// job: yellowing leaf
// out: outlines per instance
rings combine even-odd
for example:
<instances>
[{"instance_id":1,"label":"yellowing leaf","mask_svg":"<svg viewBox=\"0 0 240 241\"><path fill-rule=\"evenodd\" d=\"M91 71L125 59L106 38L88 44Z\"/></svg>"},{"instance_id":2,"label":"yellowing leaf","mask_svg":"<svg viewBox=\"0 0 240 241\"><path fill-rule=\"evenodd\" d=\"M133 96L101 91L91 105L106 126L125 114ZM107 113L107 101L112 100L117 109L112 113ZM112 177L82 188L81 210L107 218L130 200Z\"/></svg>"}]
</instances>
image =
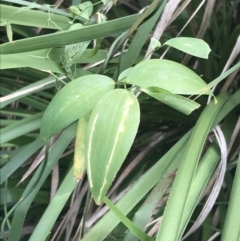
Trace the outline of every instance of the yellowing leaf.
<instances>
[{"instance_id":1,"label":"yellowing leaf","mask_svg":"<svg viewBox=\"0 0 240 241\"><path fill-rule=\"evenodd\" d=\"M87 127L89 116L89 114L88 114L83 117L79 119L78 124L75 143L74 158L74 178L78 181L81 179L85 170L85 144Z\"/></svg>"},{"instance_id":2,"label":"yellowing leaf","mask_svg":"<svg viewBox=\"0 0 240 241\"><path fill-rule=\"evenodd\" d=\"M101 204L103 198L106 194L110 186L127 155L135 138L139 124L140 116L139 104L137 99L133 94L126 90L120 89L116 89L110 91L101 98L93 110L89 122L86 140L86 160L89 183L94 200L97 204Z\"/></svg>"}]
</instances>

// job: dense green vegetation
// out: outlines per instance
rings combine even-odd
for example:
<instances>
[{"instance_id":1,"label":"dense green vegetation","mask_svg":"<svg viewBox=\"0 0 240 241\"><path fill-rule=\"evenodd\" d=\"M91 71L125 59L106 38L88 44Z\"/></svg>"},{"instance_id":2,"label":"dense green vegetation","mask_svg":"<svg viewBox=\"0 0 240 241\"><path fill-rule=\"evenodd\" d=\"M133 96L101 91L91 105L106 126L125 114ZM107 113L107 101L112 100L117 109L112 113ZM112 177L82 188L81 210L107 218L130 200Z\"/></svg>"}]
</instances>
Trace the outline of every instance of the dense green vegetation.
<instances>
[{"instance_id":1,"label":"dense green vegetation","mask_svg":"<svg viewBox=\"0 0 240 241\"><path fill-rule=\"evenodd\" d=\"M240 0L203 1L157 0L121 0L83 1L79 0L65 1L37 1L3 0L0 5L1 33L0 59L1 77L0 99L1 111L1 160L0 183L1 239L10 241L25 240L36 241L53 240L112 241L116 240L131 241L143 240L172 241L184 240L189 241L240 241L240 235L240 114L239 54L240 50Z\"/></svg>"}]
</instances>

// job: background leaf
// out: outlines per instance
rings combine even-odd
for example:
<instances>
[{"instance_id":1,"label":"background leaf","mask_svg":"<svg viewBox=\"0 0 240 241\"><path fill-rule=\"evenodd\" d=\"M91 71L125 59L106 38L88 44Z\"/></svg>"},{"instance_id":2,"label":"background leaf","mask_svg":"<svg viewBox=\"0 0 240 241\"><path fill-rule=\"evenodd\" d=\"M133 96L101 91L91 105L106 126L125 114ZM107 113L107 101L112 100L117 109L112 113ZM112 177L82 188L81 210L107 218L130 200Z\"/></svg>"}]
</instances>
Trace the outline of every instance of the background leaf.
<instances>
[{"instance_id":1,"label":"background leaf","mask_svg":"<svg viewBox=\"0 0 240 241\"><path fill-rule=\"evenodd\" d=\"M173 38L165 42L164 45L167 45L182 51L186 53L200 58L204 58L207 59L209 54L211 50L206 42L201 39L185 37L179 37L177 38Z\"/></svg>"}]
</instances>

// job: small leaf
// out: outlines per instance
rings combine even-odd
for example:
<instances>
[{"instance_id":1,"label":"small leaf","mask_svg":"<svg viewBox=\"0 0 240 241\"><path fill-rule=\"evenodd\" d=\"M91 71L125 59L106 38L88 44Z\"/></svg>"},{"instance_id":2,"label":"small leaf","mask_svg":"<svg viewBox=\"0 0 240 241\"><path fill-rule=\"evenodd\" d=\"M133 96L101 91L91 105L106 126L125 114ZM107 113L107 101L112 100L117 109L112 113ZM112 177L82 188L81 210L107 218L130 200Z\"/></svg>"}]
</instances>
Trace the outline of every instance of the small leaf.
<instances>
[{"instance_id":1,"label":"small leaf","mask_svg":"<svg viewBox=\"0 0 240 241\"><path fill-rule=\"evenodd\" d=\"M135 138L139 124L140 116L139 104L137 99L133 94L126 90L122 89L116 89L110 91L101 98L93 110L89 122L86 140L86 160L89 183L94 200L97 204L101 204L103 198L106 194L110 186L127 155Z\"/></svg>"},{"instance_id":2,"label":"small leaf","mask_svg":"<svg viewBox=\"0 0 240 241\"><path fill-rule=\"evenodd\" d=\"M101 0L103 3L105 5L112 1L113 0Z\"/></svg>"},{"instance_id":3,"label":"small leaf","mask_svg":"<svg viewBox=\"0 0 240 241\"><path fill-rule=\"evenodd\" d=\"M62 88L56 95L50 103L47 108L44 114L43 114L40 131L40 135L43 140L48 140L52 136L62 130L88 112L92 110L95 105L102 96L110 90L114 88L114 81L108 77L101 75L88 75L76 79L72 81Z\"/></svg>"},{"instance_id":4,"label":"small leaf","mask_svg":"<svg viewBox=\"0 0 240 241\"><path fill-rule=\"evenodd\" d=\"M90 56L87 57L90 58L96 55L100 49L101 45L101 43L103 40L103 38L99 38L101 39L97 39L93 42L95 42L94 48L93 48L91 53Z\"/></svg>"},{"instance_id":5,"label":"small leaf","mask_svg":"<svg viewBox=\"0 0 240 241\"><path fill-rule=\"evenodd\" d=\"M200 105L196 102L192 100L179 95L174 94L166 90L156 87L149 87L145 88L140 89L147 94L173 108L187 115L188 115L194 110L200 107Z\"/></svg>"},{"instance_id":6,"label":"small leaf","mask_svg":"<svg viewBox=\"0 0 240 241\"><path fill-rule=\"evenodd\" d=\"M118 79L119 81L123 81L128 75L132 68L133 67L131 67L126 69L119 75Z\"/></svg>"},{"instance_id":7,"label":"small leaf","mask_svg":"<svg viewBox=\"0 0 240 241\"><path fill-rule=\"evenodd\" d=\"M89 114L86 115L79 119L78 124L75 143L74 160L74 178L78 181L81 179L85 170L85 144L87 127L89 116Z\"/></svg>"},{"instance_id":8,"label":"small leaf","mask_svg":"<svg viewBox=\"0 0 240 241\"><path fill-rule=\"evenodd\" d=\"M161 45L161 43L157 40L153 38L151 38L150 44L152 49L154 50L160 47Z\"/></svg>"},{"instance_id":9,"label":"small leaf","mask_svg":"<svg viewBox=\"0 0 240 241\"><path fill-rule=\"evenodd\" d=\"M167 45L182 51L188 54L198 57L207 59L209 54L211 50L206 42L201 39L185 37L177 37L179 38L175 38L171 39L164 43L164 45Z\"/></svg>"},{"instance_id":10,"label":"small leaf","mask_svg":"<svg viewBox=\"0 0 240 241\"><path fill-rule=\"evenodd\" d=\"M64 68L70 67L72 64L77 62L87 48L91 41L85 41L80 43L74 44L73 44L65 46L64 57L64 59L63 64ZM69 29L69 30L73 30L80 29L84 26L83 25L79 23L75 24L73 24Z\"/></svg>"},{"instance_id":11,"label":"small leaf","mask_svg":"<svg viewBox=\"0 0 240 241\"><path fill-rule=\"evenodd\" d=\"M105 23L107 19L106 15L105 15L102 13L98 12L96 13L97 23Z\"/></svg>"},{"instance_id":12,"label":"small leaf","mask_svg":"<svg viewBox=\"0 0 240 241\"><path fill-rule=\"evenodd\" d=\"M12 43L13 38L13 34L11 26L12 25L8 22L6 25L7 36L10 43L11 41Z\"/></svg>"},{"instance_id":13,"label":"small leaf","mask_svg":"<svg viewBox=\"0 0 240 241\"><path fill-rule=\"evenodd\" d=\"M79 6L70 6L69 8L70 14L74 17L76 17L80 15L81 13L81 12L78 7Z\"/></svg>"},{"instance_id":14,"label":"small leaf","mask_svg":"<svg viewBox=\"0 0 240 241\"><path fill-rule=\"evenodd\" d=\"M93 5L91 1L87 1L87 2L82 3L78 5L79 10L81 11L80 16L84 18L89 19L90 15L91 16L93 9Z\"/></svg>"},{"instance_id":15,"label":"small leaf","mask_svg":"<svg viewBox=\"0 0 240 241\"><path fill-rule=\"evenodd\" d=\"M130 71L126 79L122 81L130 84L137 85L143 88L153 86L161 88L170 91L171 93L178 94L191 95L202 94L202 89L207 87L207 84L195 73L190 69L178 63L171 61L167 60L155 59L150 59L152 60L147 60L140 63L133 67ZM204 94L211 94L211 90L207 90Z\"/></svg>"}]
</instances>

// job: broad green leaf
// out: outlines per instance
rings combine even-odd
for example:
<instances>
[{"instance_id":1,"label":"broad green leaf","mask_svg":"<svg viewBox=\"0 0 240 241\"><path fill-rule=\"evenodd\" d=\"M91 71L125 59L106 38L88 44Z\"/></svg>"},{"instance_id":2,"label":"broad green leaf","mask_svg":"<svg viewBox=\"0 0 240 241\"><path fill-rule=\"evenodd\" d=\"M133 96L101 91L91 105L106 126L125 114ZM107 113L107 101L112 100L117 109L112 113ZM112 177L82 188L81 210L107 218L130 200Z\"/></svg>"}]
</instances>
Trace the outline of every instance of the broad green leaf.
<instances>
[{"instance_id":1,"label":"broad green leaf","mask_svg":"<svg viewBox=\"0 0 240 241\"><path fill-rule=\"evenodd\" d=\"M174 94L166 90L162 89L158 87L149 87L145 88L142 88L142 91L165 104L170 106L175 109L187 115L189 115L191 112L200 107L200 105L196 102L192 100L179 95Z\"/></svg>"},{"instance_id":2,"label":"broad green leaf","mask_svg":"<svg viewBox=\"0 0 240 241\"><path fill-rule=\"evenodd\" d=\"M60 90L48 106L43 116L41 126L40 134L42 139L47 140L52 136L66 127L70 124L75 121L88 112L93 108L98 101L103 95L114 87L114 81L108 77L100 75L88 75L76 79L72 81Z\"/></svg>"},{"instance_id":3,"label":"broad green leaf","mask_svg":"<svg viewBox=\"0 0 240 241\"><path fill-rule=\"evenodd\" d=\"M186 37L179 37L171 39L164 43L164 45L167 45L182 51L188 54L198 57L207 59L209 54L211 50L206 42L201 39Z\"/></svg>"},{"instance_id":4,"label":"broad green leaf","mask_svg":"<svg viewBox=\"0 0 240 241\"><path fill-rule=\"evenodd\" d=\"M123 81L129 84L137 85L144 88L152 86L158 87L169 91L175 94L195 95L200 93L202 88L206 88L206 84L198 75L188 68L178 63L168 60L152 59L150 60L144 61L138 64L134 67L132 69L128 75ZM203 94L211 94L210 90Z\"/></svg>"},{"instance_id":5,"label":"broad green leaf","mask_svg":"<svg viewBox=\"0 0 240 241\"><path fill-rule=\"evenodd\" d=\"M89 183L94 200L97 204L101 204L103 198L106 194L110 186L127 155L130 149L136 135L139 123L140 115L139 105L136 97L131 93L126 90L120 89L110 91L101 98L93 110L89 122L86 140L86 160Z\"/></svg>"}]
</instances>

